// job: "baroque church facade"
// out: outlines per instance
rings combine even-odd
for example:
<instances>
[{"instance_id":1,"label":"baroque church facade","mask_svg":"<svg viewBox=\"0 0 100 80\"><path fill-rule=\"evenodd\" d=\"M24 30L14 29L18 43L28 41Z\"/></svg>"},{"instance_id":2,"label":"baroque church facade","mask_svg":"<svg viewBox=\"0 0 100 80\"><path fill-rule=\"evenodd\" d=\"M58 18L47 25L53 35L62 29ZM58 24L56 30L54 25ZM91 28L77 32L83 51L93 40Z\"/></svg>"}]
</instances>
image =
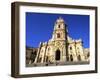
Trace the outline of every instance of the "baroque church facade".
<instances>
[{"instance_id":1,"label":"baroque church facade","mask_svg":"<svg viewBox=\"0 0 100 80\"><path fill-rule=\"evenodd\" d=\"M65 24L64 20L60 17L61 18L57 19L56 23L55 21L54 30L52 36L52 37L49 41L42 43L39 44L39 46L36 58L34 63L39 63L50 62L54 62L58 61L59 62L74 61L86 61L84 51L84 49L82 44L82 40L81 39L77 40L73 40L70 36L69 38L68 32L68 28L67 30L68 25Z\"/></svg>"},{"instance_id":2,"label":"baroque church facade","mask_svg":"<svg viewBox=\"0 0 100 80\"><path fill-rule=\"evenodd\" d=\"M59 62L63 63L70 62L78 62L82 61L83 62L89 62L89 49L86 49L83 47L83 43L81 39L77 40L75 40L70 37L69 38L68 31L68 26L60 16L56 21L54 25L54 28L52 36L50 40L46 42L40 42L39 46L37 50L37 53L35 59L33 63L54 63L58 62L59 64Z\"/></svg>"}]
</instances>

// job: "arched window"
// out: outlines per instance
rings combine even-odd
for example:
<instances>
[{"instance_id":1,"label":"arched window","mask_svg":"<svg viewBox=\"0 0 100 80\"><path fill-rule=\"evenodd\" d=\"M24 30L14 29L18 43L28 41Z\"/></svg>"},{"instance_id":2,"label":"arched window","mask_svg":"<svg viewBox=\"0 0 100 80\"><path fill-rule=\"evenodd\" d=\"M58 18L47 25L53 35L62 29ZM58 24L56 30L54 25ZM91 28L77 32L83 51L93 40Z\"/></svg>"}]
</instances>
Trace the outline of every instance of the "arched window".
<instances>
[{"instance_id":1,"label":"arched window","mask_svg":"<svg viewBox=\"0 0 100 80\"><path fill-rule=\"evenodd\" d=\"M57 38L60 38L60 33L57 33Z\"/></svg>"},{"instance_id":2,"label":"arched window","mask_svg":"<svg viewBox=\"0 0 100 80\"><path fill-rule=\"evenodd\" d=\"M48 51L50 51L50 47L49 46Z\"/></svg>"},{"instance_id":3,"label":"arched window","mask_svg":"<svg viewBox=\"0 0 100 80\"><path fill-rule=\"evenodd\" d=\"M88 58L90 55L88 51L87 56Z\"/></svg>"},{"instance_id":4,"label":"arched window","mask_svg":"<svg viewBox=\"0 0 100 80\"><path fill-rule=\"evenodd\" d=\"M72 47L70 45L70 50L72 50Z\"/></svg>"},{"instance_id":5,"label":"arched window","mask_svg":"<svg viewBox=\"0 0 100 80\"><path fill-rule=\"evenodd\" d=\"M58 28L60 28L60 25L58 25Z\"/></svg>"}]
</instances>

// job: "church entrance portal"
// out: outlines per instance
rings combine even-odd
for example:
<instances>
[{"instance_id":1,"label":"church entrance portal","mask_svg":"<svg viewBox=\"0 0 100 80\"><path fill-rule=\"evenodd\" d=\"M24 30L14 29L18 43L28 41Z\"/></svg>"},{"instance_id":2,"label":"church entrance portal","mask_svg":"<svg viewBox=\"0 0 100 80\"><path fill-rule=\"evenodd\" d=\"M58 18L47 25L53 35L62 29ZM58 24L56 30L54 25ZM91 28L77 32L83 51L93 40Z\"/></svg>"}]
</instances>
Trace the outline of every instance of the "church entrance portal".
<instances>
[{"instance_id":1,"label":"church entrance portal","mask_svg":"<svg viewBox=\"0 0 100 80\"><path fill-rule=\"evenodd\" d=\"M56 60L60 60L60 52L59 48L56 52L55 59Z\"/></svg>"}]
</instances>

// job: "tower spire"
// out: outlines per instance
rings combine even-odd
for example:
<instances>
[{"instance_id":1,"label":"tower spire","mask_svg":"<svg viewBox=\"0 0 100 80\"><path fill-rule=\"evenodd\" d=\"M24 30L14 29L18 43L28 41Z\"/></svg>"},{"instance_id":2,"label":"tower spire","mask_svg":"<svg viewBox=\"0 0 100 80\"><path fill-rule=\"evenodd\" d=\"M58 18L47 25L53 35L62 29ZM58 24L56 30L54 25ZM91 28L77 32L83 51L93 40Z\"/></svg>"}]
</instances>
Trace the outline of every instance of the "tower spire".
<instances>
[{"instance_id":1,"label":"tower spire","mask_svg":"<svg viewBox=\"0 0 100 80\"><path fill-rule=\"evenodd\" d=\"M64 21L62 17L60 16L56 21L56 23L64 23Z\"/></svg>"}]
</instances>

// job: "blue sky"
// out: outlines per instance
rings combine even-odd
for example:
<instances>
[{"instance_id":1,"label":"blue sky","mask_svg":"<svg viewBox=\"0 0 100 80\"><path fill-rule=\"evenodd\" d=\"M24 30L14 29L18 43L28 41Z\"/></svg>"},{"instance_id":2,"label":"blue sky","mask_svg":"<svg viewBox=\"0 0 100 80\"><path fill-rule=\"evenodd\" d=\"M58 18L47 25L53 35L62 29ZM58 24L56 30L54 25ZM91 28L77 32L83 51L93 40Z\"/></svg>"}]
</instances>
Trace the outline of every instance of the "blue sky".
<instances>
[{"instance_id":1,"label":"blue sky","mask_svg":"<svg viewBox=\"0 0 100 80\"><path fill-rule=\"evenodd\" d=\"M81 38L83 41L83 45L85 48L89 48L89 25L90 27L89 22L89 15L77 15L73 14L75 15L71 14L59 14L43 13L38 13L26 12L26 46L33 47L38 47L40 41L43 42L48 41L52 36L53 31L54 27L54 24L56 20L60 17L62 17L67 25L68 25L68 32L69 36L76 40L77 39Z\"/></svg>"}]
</instances>

